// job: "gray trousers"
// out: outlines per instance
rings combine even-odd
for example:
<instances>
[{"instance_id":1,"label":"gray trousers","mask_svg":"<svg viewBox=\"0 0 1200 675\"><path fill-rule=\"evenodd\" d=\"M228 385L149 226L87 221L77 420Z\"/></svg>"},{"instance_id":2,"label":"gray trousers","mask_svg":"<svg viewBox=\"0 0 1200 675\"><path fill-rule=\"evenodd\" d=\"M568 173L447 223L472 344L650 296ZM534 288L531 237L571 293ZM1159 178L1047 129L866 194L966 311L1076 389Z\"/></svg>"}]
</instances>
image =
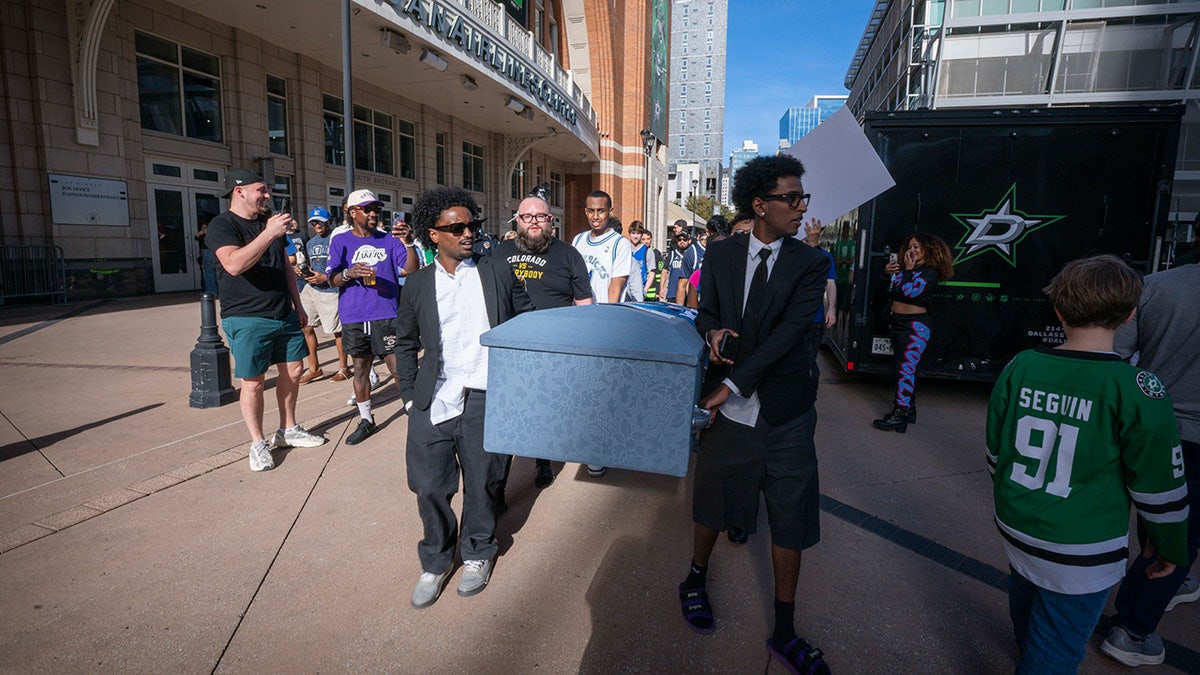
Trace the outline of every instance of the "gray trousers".
<instances>
[{"instance_id":1,"label":"gray trousers","mask_svg":"<svg viewBox=\"0 0 1200 675\"><path fill-rule=\"evenodd\" d=\"M483 435L486 393L478 390L467 390L463 415L437 425L432 425L428 410L422 411L414 407L410 410L406 458L408 486L417 497L418 511L423 524L424 536L417 546L423 572L439 574L449 570L454 561L454 549L457 538L462 560L484 560L496 557L498 546L494 535L496 520L494 502L504 471L505 456L484 452ZM460 475L463 488L463 510L460 538L458 520L451 506L451 499L459 489Z\"/></svg>"}]
</instances>

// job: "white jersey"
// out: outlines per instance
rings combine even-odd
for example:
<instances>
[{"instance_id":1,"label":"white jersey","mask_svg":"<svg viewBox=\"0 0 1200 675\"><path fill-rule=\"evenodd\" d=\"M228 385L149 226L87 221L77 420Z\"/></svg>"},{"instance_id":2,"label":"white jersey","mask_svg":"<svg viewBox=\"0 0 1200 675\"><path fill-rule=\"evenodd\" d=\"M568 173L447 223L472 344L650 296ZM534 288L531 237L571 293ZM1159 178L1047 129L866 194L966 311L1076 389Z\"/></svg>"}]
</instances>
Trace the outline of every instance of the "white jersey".
<instances>
[{"instance_id":1,"label":"white jersey","mask_svg":"<svg viewBox=\"0 0 1200 675\"><path fill-rule=\"evenodd\" d=\"M577 235L572 242L573 247L580 252L587 266L590 284L594 301L598 303L609 303L609 287L610 279L616 277L629 277L632 266L632 250L628 239L610 228L598 238L593 238L588 230ZM620 297L625 293L623 289Z\"/></svg>"}]
</instances>

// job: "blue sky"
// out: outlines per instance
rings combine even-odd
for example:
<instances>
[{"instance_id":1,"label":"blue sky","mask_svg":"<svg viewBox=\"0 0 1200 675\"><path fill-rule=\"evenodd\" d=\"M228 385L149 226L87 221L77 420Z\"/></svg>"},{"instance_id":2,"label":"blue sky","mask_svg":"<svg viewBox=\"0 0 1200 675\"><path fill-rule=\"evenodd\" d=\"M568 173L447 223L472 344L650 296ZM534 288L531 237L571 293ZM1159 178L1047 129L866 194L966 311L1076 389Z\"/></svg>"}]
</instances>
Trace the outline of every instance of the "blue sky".
<instances>
[{"instance_id":1,"label":"blue sky","mask_svg":"<svg viewBox=\"0 0 1200 675\"><path fill-rule=\"evenodd\" d=\"M758 142L760 153L773 154L778 143L778 122L788 107L805 105L813 95L844 95L848 93L843 83L851 59L861 38L875 0L729 0L723 158L727 164L729 151L740 147L744 138Z\"/></svg>"}]
</instances>

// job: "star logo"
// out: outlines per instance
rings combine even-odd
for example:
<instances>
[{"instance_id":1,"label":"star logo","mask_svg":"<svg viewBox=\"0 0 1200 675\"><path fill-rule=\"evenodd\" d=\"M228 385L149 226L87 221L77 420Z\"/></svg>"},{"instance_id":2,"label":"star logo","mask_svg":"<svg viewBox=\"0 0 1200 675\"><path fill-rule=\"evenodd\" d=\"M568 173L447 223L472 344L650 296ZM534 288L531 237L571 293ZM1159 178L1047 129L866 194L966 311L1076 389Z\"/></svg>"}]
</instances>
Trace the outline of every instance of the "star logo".
<instances>
[{"instance_id":1,"label":"star logo","mask_svg":"<svg viewBox=\"0 0 1200 675\"><path fill-rule=\"evenodd\" d=\"M1062 215L1051 216L1027 214L1016 208L1016 184L1014 183L993 209L974 214L949 214L968 230L955 247L958 253L954 261L957 264L991 250L1015 268L1017 264L1015 248L1025 237L1066 217Z\"/></svg>"}]
</instances>

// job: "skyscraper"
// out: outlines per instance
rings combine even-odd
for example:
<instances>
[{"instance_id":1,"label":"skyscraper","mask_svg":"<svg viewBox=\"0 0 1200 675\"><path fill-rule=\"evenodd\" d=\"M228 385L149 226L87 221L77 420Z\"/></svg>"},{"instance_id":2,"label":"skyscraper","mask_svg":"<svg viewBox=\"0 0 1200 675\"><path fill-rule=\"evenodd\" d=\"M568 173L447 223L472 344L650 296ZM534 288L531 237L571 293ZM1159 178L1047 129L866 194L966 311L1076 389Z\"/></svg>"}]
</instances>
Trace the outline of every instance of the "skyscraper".
<instances>
[{"instance_id":1,"label":"skyscraper","mask_svg":"<svg viewBox=\"0 0 1200 675\"><path fill-rule=\"evenodd\" d=\"M731 182L736 180L736 173L740 169L748 162L758 156L759 152L757 144L751 140L744 140L741 148L735 150L730 153L729 164L729 178Z\"/></svg>"},{"instance_id":2,"label":"skyscraper","mask_svg":"<svg viewBox=\"0 0 1200 675\"><path fill-rule=\"evenodd\" d=\"M726 43L728 0L673 0L671 20L670 84L671 94L670 127L668 151L668 170L674 174L679 163L699 163L702 175L700 193L715 199L719 197L719 181L723 140L723 114L725 94Z\"/></svg>"},{"instance_id":3,"label":"skyscraper","mask_svg":"<svg viewBox=\"0 0 1200 675\"><path fill-rule=\"evenodd\" d=\"M843 95L836 96L814 96L804 107L792 107L781 117L779 125L779 137L781 149L786 149L815 128L819 124L845 105L847 97Z\"/></svg>"}]
</instances>

